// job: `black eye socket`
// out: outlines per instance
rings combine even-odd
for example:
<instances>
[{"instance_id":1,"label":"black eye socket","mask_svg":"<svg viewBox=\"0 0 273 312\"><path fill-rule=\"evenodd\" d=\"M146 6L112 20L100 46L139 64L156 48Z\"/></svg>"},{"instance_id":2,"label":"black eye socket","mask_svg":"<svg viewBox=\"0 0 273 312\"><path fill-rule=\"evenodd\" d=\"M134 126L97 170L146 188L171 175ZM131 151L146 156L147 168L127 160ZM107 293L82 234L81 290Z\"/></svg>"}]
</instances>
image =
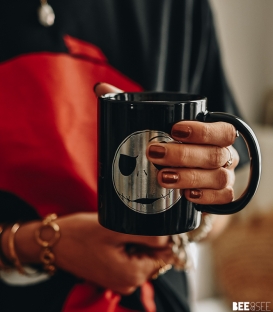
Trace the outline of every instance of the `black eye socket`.
<instances>
[{"instance_id":1,"label":"black eye socket","mask_svg":"<svg viewBox=\"0 0 273 312\"><path fill-rule=\"evenodd\" d=\"M119 164L119 168L122 175L127 176L131 175L135 169L136 167L136 158L139 156L133 157L127 155L121 154L120 153Z\"/></svg>"}]
</instances>

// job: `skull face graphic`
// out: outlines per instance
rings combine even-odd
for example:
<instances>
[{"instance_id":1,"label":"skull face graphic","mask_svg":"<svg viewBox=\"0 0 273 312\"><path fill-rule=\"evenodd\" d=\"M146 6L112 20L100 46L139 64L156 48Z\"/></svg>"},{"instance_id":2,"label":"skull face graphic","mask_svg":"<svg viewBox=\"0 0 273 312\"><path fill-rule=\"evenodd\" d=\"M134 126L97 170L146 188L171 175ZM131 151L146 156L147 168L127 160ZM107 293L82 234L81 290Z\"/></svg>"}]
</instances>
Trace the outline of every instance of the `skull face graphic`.
<instances>
[{"instance_id":1,"label":"skull face graphic","mask_svg":"<svg viewBox=\"0 0 273 312\"><path fill-rule=\"evenodd\" d=\"M157 181L157 174L160 168L148 160L146 156L146 152L147 144L151 142L171 142L174 140L167 134L161 131L145 130L133 133L123 140L117 149L113 160L112 169L112 175L113 185L116 192L125 205L135 211L140 213L149 214L160 213L172 207L181 197L179 189L166 189L160 186Z\"/></svg>"}]
</instances>

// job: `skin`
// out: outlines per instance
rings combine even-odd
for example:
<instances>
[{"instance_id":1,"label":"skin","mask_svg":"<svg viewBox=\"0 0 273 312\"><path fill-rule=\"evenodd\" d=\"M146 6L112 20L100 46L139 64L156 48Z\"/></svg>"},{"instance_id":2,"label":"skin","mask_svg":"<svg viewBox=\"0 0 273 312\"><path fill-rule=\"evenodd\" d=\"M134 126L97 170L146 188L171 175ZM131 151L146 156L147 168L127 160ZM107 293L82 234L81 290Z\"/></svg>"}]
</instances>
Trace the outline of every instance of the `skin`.
<instances>
[{"instance_id":1,"label":"skin","mask_svg":"<svg viewBox=\"0 0 273 312\"><path fill-rule=\"evenodd\" d=\"M136 236L116 233L102 227L98 222L97 213L78 213L70 215L59 217L56 222L61 228L61 238L53 248L56 266L92 283L99 286L110 289L121 294L129 294L146 281L160 268L159 259L167 263L171 263L172 252L169 237L165 236L157 237ZM191 121L182 121L173 126L173 138L186 144L170 143L166 144L160 143L152 144L147 147L147 156L150 161L162 166L172 167L172 173L177 179L171 183L164 181L164 173L169 174L170 169L162 169L158 174L158 181L164 188L178 188L183 190L185 196L191 201L201 204L220 204L229 202L233 200L233 186L235 178L234 169L238 165L239 157L235 149L231 146L235 140L236 134L234 127L228 124L219 122L207 124ZM41 225L41 221L35 221L22 224L15 236L15 248L21 263L40 263L39 257L41 249L34 239L34 233ZM105 83L101 83L94 88L97 96L110 92L123 92L119 89ZM165 152L164 157L157 158L152 157L150 151L152 145L162 146ZM9 228L4 233L2 239L3 252L9 259L8 242ZM186 137L182 138L176 135L177 130L186 129L190 134ZM230 149L233 159L233 164L228 168L222 168L230 157L230 154L226 147ZM43 233L45 239L54 233Z\"/></svg>"}]
</instances>

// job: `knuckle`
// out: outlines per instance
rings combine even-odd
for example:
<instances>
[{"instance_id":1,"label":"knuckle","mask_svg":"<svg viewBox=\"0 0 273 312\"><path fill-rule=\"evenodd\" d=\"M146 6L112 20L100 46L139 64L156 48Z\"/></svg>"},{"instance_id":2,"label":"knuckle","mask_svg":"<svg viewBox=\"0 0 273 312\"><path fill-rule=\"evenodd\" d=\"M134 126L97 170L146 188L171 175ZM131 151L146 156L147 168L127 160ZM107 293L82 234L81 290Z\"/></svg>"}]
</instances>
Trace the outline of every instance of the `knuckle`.
<instances>
[{"instance_id":1,"label":"knuckle","mask_svg":"<svg viewBox=\"0 0 273 312\"><path fill-rule=\"evenodd\" d=\"M237 166L240 160L240 157L236 149L232 146L230 146L231 151L233 159L233 163Z\"/></svg>"},{"instance_id":2,"label":"knuckle","mask_svg":"<svg viewBox=\"0 0 273 312\"><path fill-rule=\"evenodd\" d=\"M225 140L228 145L229 145L233 144L236 138L236 130L234 126L230 124L226 123L225 122L223 132L225 135Z\"/></svg>"},{"instance_id":3,"label":"knuckle","mask_svg":"<svg viewBox=\"0 0 273 312\"><path fill-rule=\"evenodd\" d=\"M217 180L219 189L223 189L224 188L228 185L229 181L229 174L227 170L223 168L219 168L217 174Z\"/></svg>"},{"instance_id":4,"label":"knuckle","mask_svg":"<svg viewBox=\"0 0 273 312\"><path fill-rule=\"evenodd\" d=\"M212 135L211 128L209 124L204 124L202 130L202 134L201 132L203 143L209 143L211 141Z\"/></svg>"},{"instance_id":5,"label":"knuckle","mask_svg":"<svg viewBox=\"0 0 273 312\"><path fill-rule=\"evenodd\" d=\"M209 159L211 166L216 167L221 167L225 162L226 153L224 149L225 148L217 147L219 146L214 146L210 155Z\"/></svg>"},{"instance_id":6,"label":"knuckle","mask_svg":"<svg viewBox=\"0 0 273 312\"><path fill-rule=\"evenodd\" d=\"M198 186L198 173L194 170L189 170L189 177L188 181L189 185L189 188L195 188L196 186L197 184Z\"/></svg>"},{"instance_id":7,"label":"knuckle","mask_svg":"<svg viewBox=\"0 0 273 312\"><path fill-rule=\"evenodd\" d=\"M225 192L220 192L217 190L210 190L206 195L206 204L223 204L231 202L234 200L234 191L231 187L227 187L224 191Z\"/></svg>"},{"instance_id":8,"label":"knuckle","mask_svg":"<svg viewBox=\"0 0 273 312\"><path fill-rule=\"evenodd\" d=\"M232 202L234 199L234 191L232 187L227 187L225 191L226 193L226 197L225 195L227 202Z\"/></svg>"},{"instance_id":9,"label":"knuckle","mask_svg":"<svg viewBox=\"0 0 273 312\"><path fill-rule=\"evenodd\" d=\"M217 191L215 190L210 190L207 194L206 198L207 204L212 204L216 203L217 195Z\"/></svg>"},{"instance_id":10,"label":"knuckle","mask_svg":"<svg viewBox=\"0 0 273 312\"><path fill-rule=\"evenodd\" d=\"M189 149L184 146L181 144L182 145L178 145L178 149L177 151L179 162L180 164L184 164L187 158L189 153Z\"/></svg>"}]
</instances>

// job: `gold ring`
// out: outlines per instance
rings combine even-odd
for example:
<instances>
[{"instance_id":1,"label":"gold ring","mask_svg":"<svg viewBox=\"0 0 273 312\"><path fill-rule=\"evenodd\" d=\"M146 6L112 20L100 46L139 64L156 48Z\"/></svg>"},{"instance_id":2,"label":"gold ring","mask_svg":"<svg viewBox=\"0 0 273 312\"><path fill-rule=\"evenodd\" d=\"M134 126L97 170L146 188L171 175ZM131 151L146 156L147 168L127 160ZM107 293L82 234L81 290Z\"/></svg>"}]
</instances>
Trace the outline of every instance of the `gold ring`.
<instances>
[{"instance_id":1,"label":"gold ring","mask_svg":"<svg viewBox=\"0 0 273 312\"><path fill-rule=\"evenodd\" d=\"M223 168L227 168L231 166L233 163L232 153L231 152L229 148L227 147L225 147L229 152L230 157L228 161L224 164Z\"/></svg>"}]
</instances>

